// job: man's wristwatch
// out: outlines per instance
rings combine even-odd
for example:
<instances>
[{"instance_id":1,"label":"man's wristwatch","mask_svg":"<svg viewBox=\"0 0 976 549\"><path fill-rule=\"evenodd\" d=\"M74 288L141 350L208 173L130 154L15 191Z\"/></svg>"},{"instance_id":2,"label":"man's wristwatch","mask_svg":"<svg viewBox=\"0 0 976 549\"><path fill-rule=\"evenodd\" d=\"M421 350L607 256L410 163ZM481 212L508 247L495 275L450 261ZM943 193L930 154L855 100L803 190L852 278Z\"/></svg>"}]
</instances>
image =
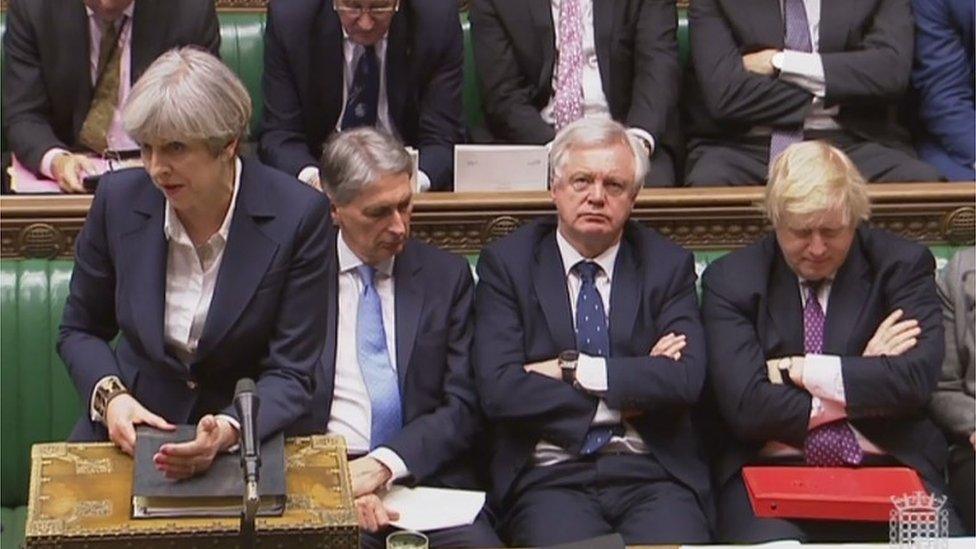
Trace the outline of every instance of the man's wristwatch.
<instances>
[{"instance_id":1,"label":"man's wristwatch","mask_svg":"<svg viewBox=\"0 0 976 549\"><path fill-rule=\"evenodd\" d=\"M562 380L575 386L576 382L576 372L579 356L579 352L575 350L567 350L560 353L557 360L561 371Z\"/></svg>"},{"instance_id":2,"label":"man's wristwatch","mask_svg":"<svg viewBox=\"0 0 976 549\"><path fill-rule=\"evenodd\" d=\"M99 384L95 392L93 403L93 407L95 411L104 421L106 417L107 408L111 400L122 394L126 394L129 392L117 377L109 377Z\"/></svg>"}]
</instances>

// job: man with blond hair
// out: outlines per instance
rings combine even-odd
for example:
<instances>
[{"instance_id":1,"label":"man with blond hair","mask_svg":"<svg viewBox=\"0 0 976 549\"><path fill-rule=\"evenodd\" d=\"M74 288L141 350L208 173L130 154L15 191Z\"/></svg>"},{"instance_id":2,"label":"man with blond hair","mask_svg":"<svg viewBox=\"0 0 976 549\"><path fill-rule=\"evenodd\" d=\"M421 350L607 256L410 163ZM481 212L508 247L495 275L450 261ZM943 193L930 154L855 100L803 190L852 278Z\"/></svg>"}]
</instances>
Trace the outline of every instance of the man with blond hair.
<instances>
[{"instance_id":1,"label":"man with blond hair","mask_svg":"<svg viewBox=\"0 0 976 549\"><path fill-rule=\"evenodd\" d=\"M824 466L906 466L918 471L930 491L944 492L945 438L923 412L939 376L944 350L940 305L933 276L935 262L927 248L861 222L869 219L870 207L863 177L843 152L823 142L807 142L789 147L772 166L763 206L775 232L711 264L703 276L703 315L709 354L709 371L727 439L722 441L715 474L718 509L718 538L732 542L758 542L784 538L804 541L887 540L887 524L757 518L750 506L741 472L742 465L763 464Z\"/></svg>"}]
</instances>

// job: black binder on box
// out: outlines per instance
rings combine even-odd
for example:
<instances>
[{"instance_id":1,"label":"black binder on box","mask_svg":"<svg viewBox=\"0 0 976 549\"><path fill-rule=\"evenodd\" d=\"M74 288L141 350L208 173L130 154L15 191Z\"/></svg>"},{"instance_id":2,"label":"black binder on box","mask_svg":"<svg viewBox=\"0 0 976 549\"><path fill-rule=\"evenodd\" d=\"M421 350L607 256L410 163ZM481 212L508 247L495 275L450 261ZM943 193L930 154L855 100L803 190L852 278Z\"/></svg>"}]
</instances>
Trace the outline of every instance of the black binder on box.
<instances>
[{"instance_id":1,"label":"black binder on box","mask_svg":"<svg viewBox=\"0 0 976 549\"><path fill-rule=\"evenodd\" d=\"M239 453L235 452L219 453L207 471L185 480L169 479L154 467L153 457L164 443L190 441L196 437L196 425L179 425L175 431L163 431L147 426L137 426L132 501L132 518L187 517L216 517L237 516L241 513L244 485ZM284 513L286 494L285 479L284 436L280 433L262 443L259 489L262 498L258 516L278 516Z\"/></svg>"}]
</instances>

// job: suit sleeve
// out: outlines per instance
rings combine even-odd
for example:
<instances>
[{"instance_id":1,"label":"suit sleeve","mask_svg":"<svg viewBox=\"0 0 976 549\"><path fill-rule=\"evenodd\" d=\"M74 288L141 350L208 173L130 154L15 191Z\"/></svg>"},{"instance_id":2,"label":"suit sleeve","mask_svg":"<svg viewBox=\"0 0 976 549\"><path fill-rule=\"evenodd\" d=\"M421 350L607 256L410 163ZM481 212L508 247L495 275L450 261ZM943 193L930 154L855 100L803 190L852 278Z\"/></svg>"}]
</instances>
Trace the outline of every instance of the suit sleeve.
<instances>
[{"instance_id":1,"label":"suit sleeve","mask_svg":"<svg viewBox=\"0 0 976 549\"><path fill-rule=\"evenodd\" d=\"M66 366L79 394L89 409L91 396L98 381L107 376L117 376L125 382L129 381L122 374L113 351L109 344L118 332L115 307L116 281L114 262L107 238L108 225L105 187L100 187L96 193L84 225L76 240L75 259L68 295L61 320L57 350Z\"/></svg>"},{"instance_id":2,"label":"suit sleeve","mask_svg":"<svg viewBox=\"0 0 976 549\"><path fill-rule=\"evenodd\" d=\"M539 109L532 104L533 84L527 81L519 66L513 44L496 11L495 0L474 0L470 7L470 18L475 60L486 118L492 133L497 140L504 142L530 144L546 144L555 137L554 129L542 119Z\"/></svg>"},{"instance_id":3,"label":"suit sleeve","mask_svg":"<svg viewBox=\"0 0 976 549\"><path fill-rule=\"evenodd\" d=\"M705 340L695 290L694 261L689 252L683 262L675 268L660 309L655 314L659 337L670 333L686 335L687 343L678 362L666 357L652 357L647 354L656 341L651 343L644 354L634 357L608 358L607 362L608 390L606 396L607 403L612 409L635 408L646 410L674 406L690 407L698 401L704 384L706 367Z\"/></svg>"},{"instance_id":4,"label":"suit sleeve","mask_svg":"<svg viewBox=\"0 0 976 549\"><path fill-rule=\"evenodd\" d=\"M627 117L627 126L645 129L659 142L664 135L669 115L676 108L681 78L678 60L678 49L676 36L677 22L676 4L668 0L644 0L641 4L635 39L635 80L632 87L631 107Z\"/></svg>"},{"instance_id":5,"label":"suit sleeve","mask_svg":"<svg viewBox=\"0 0 976 549\"><path fill-rule=\"evenodd\" d=\"M519 286L510 276L501 262L488 247L481 253L478 265L479 282L476 293L476 307L477 315L474 346L474 361L479 392L485 414L490 421L515 423L520 431L529 433L558 445L573 454L579 451L597 408L597 399L576 390L568 383L523 371L524 364L556 357L526 357L524 339L531 336L525 333L516 296L518 287L531 282L523 281Z\"/></svg>"},{"instance_id":6,"label":"suit sleeve","mask_svg":"<svg viewBox=\"0 0 976 549\"><path fill-rule=\"evenodd\" d=\"M913 20L908 0L888 0L877 3L877 9L858 48L840 52L821 53L826 83L825 105L855 101L869 102L884 98L896 98L901 96L908 86L913 52Z\"/></svg>"},{"instance_id":7,"label":"suit sleeve","mask_svg":"<svg viewBox=\"0 0 976 549\"><path fill-rule=\"evenodd\" d=\"M976 161L976 105L974 101L973 70L964 44L944 0L915 0L912 5L915 17L916 31L914 68L912 72L912 82L919 95L919 115L928 131L951 157L961 163L971 167Z\"/></svg>"},{"instance_id":8,"label":"suit sleeve","mask_svg":"<svg viewBox=\"0 0 976 549\"><path fill-rule=\"evenodd\" d=\"M449 21L435 31L445 46L440 50L440 57L424 87L423 95L420 100L419 124L417 142L419 153L419 168L430 177L432 190L452 190L453 150L454 144L461 141L462 128L461 123L462 104L461 91L463 79L463 44L460 24L457 12L449 9Z\"/></svg>"},{"instance_id":9,"label":"suit sleeve","mask_svg":"<svg viewBox=\"0 0 976 549\"><path fill-rule=\"evenodd\" d=\"M274 9L269 7L264 35L265 39L262 85L264 99L259 151L262 160L269 165L296 177L303 168L309 166L318 166L318 161L312 154L309 148L305 132L304 117L296 81L287 57L287 52L279 33L288 33L288 28L279 28L274 17Z\"/></svg>"},{"instance_id":10,"label":"suit sleeve","mask_svg":"<svg viewBox=\"0 0 976 549\"><path fill-rule=\"evenodd\" d=\"M325 336L328 309L326 300L336 298L328 295L327 259L328 233L330 229L328 201L320 194L308 189L312 197L305 208L297 229L288 267L287 279L281 292L277 318L268 320L274 323L268 342L268 353L261 361L261 373L256 381L257 393L261 399L257 420L258 436L263 439L288 427L304 414L311 403L314 388L313 376ZM221 412L237 419L237 413L232 405Z\"/></svg>"},{"instance_id":11,"label":"suit sleeve","mask_svg":"<svg viewBox=\"0 0 976 549\"><path fill-rule=\"evenodd\" d=\"M938 290L943 312L943 321L945 333L945 356L938 385L930 404L931 415L944 431L956 439L965 440L976 428L976 398L971 394L967 393L965 383L967 369L972 367L973 359L972 355L973 349L968 349L957 341L957 329L960 323L967 322L965 298L961 299L956 298L964 295L962 286L965 282L962 276L965 271L964 261L966 253L959 253L948 265L938 278ZM974 257L971 253L968 257L970 261ZM965 330L971 330L973 326L967 326Z\"/></svg>"},{"instance_id":12,"label":"suit sleeve","mask_svg":"<svg viewBox=\"0 0 976 549\"><path fill-rule=\"evenodd\" d=\"M6 31L3 37L3 72L2 76L3 120L4 129L9 139L11 150L18 160L33 172L39 173L43 154L52 148L70 148L56 136L49 119L51 112L38 47L39 41L43 40L24 6L29 0L12 0L9 5L6 18Z\"/></svg>"},{"instance_id":13,"label":"suit sleeve","mask_svg":"<svg viewBox=\"0 0 976 549\"><path fill-rule=\"evenodd\" d=\"M944 355L944 333L941 308L934 281L934 260L928 249L920 249L915 260L898 264L886 285L888 313L897 309L903 309L906 318L917 320L922 331L915 346L900 356L865 357L857 356L841 357L842 371L848 416L854 419L861 417L895 416L916 413L926 406L937 383Z\"/></svg>"},{"instance_id":14,"label":"suit sleeve","mask_svg":"<svg viewBox=\"0 0 976 549\"><path fill-rule=\"evenodd\" d=\"M465 263L453 279L448 331L447 367L442 405L430 413L416 418L407 423L393 441L387 445L401 457L413 477L419 482L440 470L470 448L480 424L480 414L470 360L470 349L473 333L474 286L470 271ZM440 365L430 364L434 368Z\"/></svg>"},{"instance_id":15,"label":"suit sleeve","mask_svg":"<svg viewBox=\"0 0 976 549\"><path fill-rule=\"evenodd\" d=\"M765 354L757 333L754 311L750 311L735 298L733 285L737 274L717 271L713 265L703 274L703 305L702 309L708 352L708 371L720 413L738 439L760 443L775 439L801 448L808 429L812 399L808 393L791 385L773 385L766 374Z\"/></svg>"},{"instance_id":16,"label":"suit sleeve","mask_svg":"<svg viewBox=\"0 0 976 549\"><path fill-rule=\"evenodd\" d=\"M756 125L789 126L801 124L812 105L813 95L794 85L772 77L750 73L743 67L742 54L721 9L714 0L695 0L690 7L690 39L695 75L699 83L704 101L711 117L720 122Z\"/></svg>"}]
</instances>

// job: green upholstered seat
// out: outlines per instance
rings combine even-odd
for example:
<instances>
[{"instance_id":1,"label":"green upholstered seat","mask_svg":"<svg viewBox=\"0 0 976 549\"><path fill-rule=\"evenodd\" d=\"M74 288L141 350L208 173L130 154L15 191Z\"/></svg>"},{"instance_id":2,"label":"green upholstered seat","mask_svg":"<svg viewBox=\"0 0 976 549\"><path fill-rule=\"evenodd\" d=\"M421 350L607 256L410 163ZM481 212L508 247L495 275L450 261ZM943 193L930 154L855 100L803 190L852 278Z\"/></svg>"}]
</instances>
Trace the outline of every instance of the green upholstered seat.
<instances>
[{"instance_id":1,"label":"green upholstered seat","mask_svg":"<svg viewBox=\"0 0 976 549\"><path fill-rule=\"evenodd\" d=\"M263 108L262 81L264 45L263 36L266 18L264 12L250 12L218 11L221 38L220 55L222 59L242 80L249 92L252 100L253 112L250 127L250 136L256 135Z\"/></svg>"}]
</instances>

